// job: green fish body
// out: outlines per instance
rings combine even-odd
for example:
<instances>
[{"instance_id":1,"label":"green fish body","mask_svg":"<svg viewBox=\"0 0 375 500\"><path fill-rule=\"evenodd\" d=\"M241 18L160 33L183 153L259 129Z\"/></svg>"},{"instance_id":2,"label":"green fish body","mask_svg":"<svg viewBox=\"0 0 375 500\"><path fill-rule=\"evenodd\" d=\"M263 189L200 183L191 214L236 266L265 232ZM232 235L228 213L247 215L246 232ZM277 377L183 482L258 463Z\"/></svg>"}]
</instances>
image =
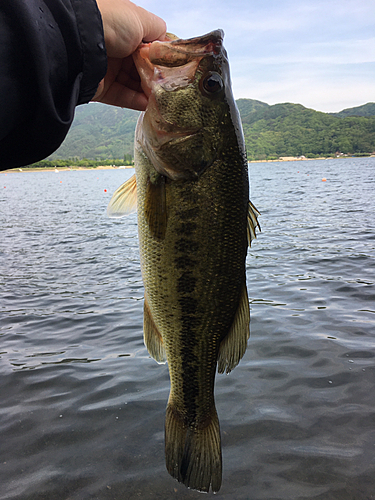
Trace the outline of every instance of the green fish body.
<instances>
[{"instance_id":1,"label":"green fish body","mask_svg":"<svg viewBox=\"0 0 375 500\"><path fill-rule=\"evenodd\" d=\"M130 210L134 204L136 191L141 268L145 291L144 316L144 340L150 355L160 363L168 361L171 389L166 413L165 436L166 465L170 474L188 487L201 491L218 491L221 485L222 467L220 433L214 398L214 383L216 370L229 373L238 363L245 352L249 333L249 306L246 285L245 262L248 245L255 233L258 212L249 201L247 162L240 120L231 90L228 61L222 43L223 32L219 30L199 38L143 44L138 50L135 61L149 99L148 109L139 117L135 141L135 176L116 191L109 207L110 216L122 215Z\"/></svg>"}]
</instances>

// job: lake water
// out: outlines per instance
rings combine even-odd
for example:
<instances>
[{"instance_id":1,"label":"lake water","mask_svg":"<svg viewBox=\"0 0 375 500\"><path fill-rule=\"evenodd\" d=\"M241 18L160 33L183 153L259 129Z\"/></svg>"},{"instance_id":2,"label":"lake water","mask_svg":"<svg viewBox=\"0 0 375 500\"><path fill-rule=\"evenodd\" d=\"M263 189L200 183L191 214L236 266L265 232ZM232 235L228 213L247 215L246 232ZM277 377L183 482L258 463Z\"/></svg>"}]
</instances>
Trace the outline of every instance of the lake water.
<instances>
[{"instance_id":1,"label":"lake water","mask_svg":"<svg viewBox=\"0 0 375 500\"><path fill-rule=\"evenodd\" d=\"M142 340L143 289L138 254L136 214L120 220L107 219L104 211L113 191L134 172L130 170L27 172L1 174L0 303L0 500L68 500L199 499L203 495L185 488L170 477L164 466L164 417L169 388L168 370L149 357ZM247 351L239 366L229 375L216 376L216 403L221 425L223 452L223 485L216 497L228 500L375 500L375 158L337 160L263 163L251 163L251 199L261 213L262 231L248 253L247 276L251 313L251 335Z\"/></svg>"}]
</instances>

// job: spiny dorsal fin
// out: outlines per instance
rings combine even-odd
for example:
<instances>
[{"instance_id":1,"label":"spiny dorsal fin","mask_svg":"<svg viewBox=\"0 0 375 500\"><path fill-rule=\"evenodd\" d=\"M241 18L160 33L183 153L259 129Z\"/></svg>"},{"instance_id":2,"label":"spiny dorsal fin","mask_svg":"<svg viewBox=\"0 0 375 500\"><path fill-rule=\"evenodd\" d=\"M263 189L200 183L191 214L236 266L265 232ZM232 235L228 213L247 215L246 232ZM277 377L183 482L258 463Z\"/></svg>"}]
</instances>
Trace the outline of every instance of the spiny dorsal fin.
<instances>
[{"instance_id":1,"label":"spiny dorsal fin","mask_svg":"<svg viewBox=\"0 0 375 500\"><path fill-rule=\"evenodd\" d=\"M222 341L219 348L218 365L218 373L224 373L225 370L227 374L235 368L245 353L248 339L250 335L249 325L250 321L250 314L248 297L246 284L244 284L238 308L232 325L228 334Z\"/></svg>"},{"instance_id":2,"label":"spiny dorsal fin","mask_svg":"<svg viewBox=\"0 0 375 500\"><path fill-rule=\"evenodd\" d=\"M256 208L251 202L250 199L248 203L247 227L247 231L248 243L249 247L251 246L251 242L256 238L256 229L258 226L258 230L261 231L261 228L258 220L258 216L261 215L260 213Z\"/></svg>"},{"instance_id":3,"label":"spiny dorsal fin","mask_svg":"<svg viewBox=\"0 0 375 500\"><path fill-rule=\"evenodd\" d=\"M136 211L137 207L136 179L135 174L134 173L134 175L124 183L116 190L111 199L108 205L107 210L107 215L112 218L119 218L129 214Z\"/></svg>"},{"instance_id":4,"label":"spiny dorsal fin","mask_svg":"<svg viewBox=\"0 0 375 500\"><path fill-rule=\"evenodd\" d=\"M144 342L147 349L149 353L158 363L163 364L166 362L166 354L162 338L155 324L150 311L146 298L145 297L144 308L144 320L143 324L144 332Z\"/></svg>"},{"instance_id":5,"label":"spiny dorsal fin","mask_svg":"<svg viewBox=\"0 0 375 500\"><path fill-rule=\"evenodd\" d=\"M167 226L167 211L166 200L165 177L160 175L154 180L148 179L147 183L145 201L145 214L149 227L150 231L154 237L160 240L164 239Z\"/></svg>"}]
</instances>

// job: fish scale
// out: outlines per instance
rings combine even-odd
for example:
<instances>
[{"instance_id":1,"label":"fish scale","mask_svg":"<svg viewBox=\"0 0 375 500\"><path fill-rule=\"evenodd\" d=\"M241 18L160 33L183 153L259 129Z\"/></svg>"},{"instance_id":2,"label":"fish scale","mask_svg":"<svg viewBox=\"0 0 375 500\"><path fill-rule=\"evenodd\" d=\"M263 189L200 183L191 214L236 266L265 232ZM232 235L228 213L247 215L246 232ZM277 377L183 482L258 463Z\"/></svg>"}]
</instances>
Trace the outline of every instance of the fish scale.
<instances>
[{"instance_id":1,"label":"fish scale","mask_svg":"<svg viewBox=\"0 0 375 500\"><path fill-rule=\"evenodd\" d=\"M168 227L165 237L162 241L152 238L142 207L138 206L138 214L143 276L147 300L154 320L162 337L168 358L171 383L170 402L186 426L197 427L204 426L214 410L214 381L220 341L228 332L237 308L245 278L243 261L246 255L247 185L244 185L242 194L238 187L238 176L243 176L244 164L238 161L238 156L230 160L232 167L230 172L223 175L221 161L214 165L204 173L198 181L167 184ZM143 164L139 175L137 167L137 186L146 186L145 169ZM160 276L164 277L161 287Z\"/></svg>"},{"instance_id":2,"label":"fish scale","mask_svg":"<svg viewBox=\"0 0 375 500\"><path fill-rule=\"evenodd\" d=\"M130 212L126 200L133 204L136 189L139 240L142 275L145 289L144 332L145 343L151 355L159 362L168 362L171 389L166 412L165 439L166 466L171 475L188 487L202 491L218 491L221 485L222 465L219 423L214 400L214 385L216 370L229 373L238 363L245 352L249 331L249 306L246 287L245 262L249 239L254 236L258 213L249 201L247 163L238 111L231 92L228 63L222 43L222 31L216 31L202 37L141 45L134 59L149 96L148 110L139 117L135 140L135 176L115 192L109 210L112 215Z\"/></svg>"}]
</instances>

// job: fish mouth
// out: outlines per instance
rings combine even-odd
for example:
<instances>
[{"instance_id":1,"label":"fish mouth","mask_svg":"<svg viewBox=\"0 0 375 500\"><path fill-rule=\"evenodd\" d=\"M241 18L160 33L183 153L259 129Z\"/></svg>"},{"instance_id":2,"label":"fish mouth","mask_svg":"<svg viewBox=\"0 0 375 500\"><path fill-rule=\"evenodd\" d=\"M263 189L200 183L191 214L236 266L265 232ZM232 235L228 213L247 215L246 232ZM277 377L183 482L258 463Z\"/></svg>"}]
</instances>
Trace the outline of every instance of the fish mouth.
<instances>
[{"instance_id":1,"label":"fish mouth","mask_svg":"<svg viewBox=\"0 0 375 500\"><path fill-rule=\"evenodd\" d=\"M188 140L200 132L201 128L197 127L180 127L177 123L166 120L162 115L156 103L149 103L154 105L149 105L149 112L144 114L143 119L143 126L145 135L147 136L149 145L156 151L168 144L179 142L183 140ZM155 101L154 95L150 95L149 101Z\"/></svg>"},{"instance_id":2,"label":"fish mouth","mask_svg":"<svg viewBox=\"0 0 375 500\"><path fill-rule=\"evenodd\" d=\"M140 120L136 140L150 160L156 171L172 180L197 179L215 160L218 147L210 148L210 133L204 113L201 112L202 105L199 95L203 92L199 85L201 77L214 69L221 73L221 66L226 54L222 44L224 34L222 30L216 30L205 35L189 39L174 39L170 36L168 40L142 43L133 55L134 62L140 76L142 88L148 99L148 105ZM195 107L197 111L189 111Z\"/></svg>"},{"instance_id":3,"label":"fish mouth","mask_svg":"<svg viewBox=\"0 0 375 500\"><path fill-rule=\"evenodd\" d=\"M222 30L216 30L202 36L184 40L178 38L170 41L156 41L149 44L149 58L152 64L156 65L177 67L188 63L194 58L207 56L208 54L217 55L221 52L224 34Z\"/></svg>"},{"instance_id":4,"label":"fish mouth","mask_svg":"<svg viewBox=\"0 0 375 500\"><path fill-rule=\"evenodd\" d=\"M170 92L186 87L194 81L198 67L203 58L210 56L217 57L222 51L224 32L219 29L205 35L188 39L180 39L172 35L167 36L167 40L141 43L133 55L134 62L141 78L142 89L149 100L143 125L147 131L146 135L151 138L150 145L156 150L170 143L179 142L187 140L200 132L201 127L187 127L165 118L159 108L155 96L159 88L165 91Z\"/></svg>"},{"instance_id":5,"label":"fish mouth","mask_svg":"<svg viewBox=\"0 0 375 500\"><path fill-rule=\"evenodd\" d=\"M222 30L219 29L202 36L188 39L168 39L164 41L157 41L146 43L141 43L133 55L133 59L141 79L142 88L147 97L150 97L155 81L166 80L170 74L169 68L173 70L174 88L187 85L193 80L197 68L201 60L209 55L217 56L221 53L224 34ZM165 90L173 90L172 86L171 88ZM176 68L181 70L176 72Z\"/></svg>"},{"instance_id":6,"label":"fish mouth","mask_svg":"<svg viewBox=\"0 0 375 500\"><path fill-rule=\"evenodd\" d=\"M143 113L138 120L135 137L138 145L151 162L156 171L160 174L173 181L197 180L207 167L213 160L209 162L199 154L199 158L192 159L191 151L201 151L201 146L204 139L204 133L203 129L195 129L175 128L172 132L169 128L163 131L160 127L156 128L147 113Z\"/></svg>"},{"instance_id":7,"label":"fish mouth","mask_svg":"<svg viewBox=\"0 0 375 500\"><path fill-rule=\"evenodd\" d=\"M199 134L200 129L193 131L187 131L182 129L172 132L168 132L168 133L157 131L158 140L157 145L154 145L153 148L156 151L161 149L167 145L174 145L179 143L186 142L193 138L195 136Z\"/></svg>"}]
</instances>

